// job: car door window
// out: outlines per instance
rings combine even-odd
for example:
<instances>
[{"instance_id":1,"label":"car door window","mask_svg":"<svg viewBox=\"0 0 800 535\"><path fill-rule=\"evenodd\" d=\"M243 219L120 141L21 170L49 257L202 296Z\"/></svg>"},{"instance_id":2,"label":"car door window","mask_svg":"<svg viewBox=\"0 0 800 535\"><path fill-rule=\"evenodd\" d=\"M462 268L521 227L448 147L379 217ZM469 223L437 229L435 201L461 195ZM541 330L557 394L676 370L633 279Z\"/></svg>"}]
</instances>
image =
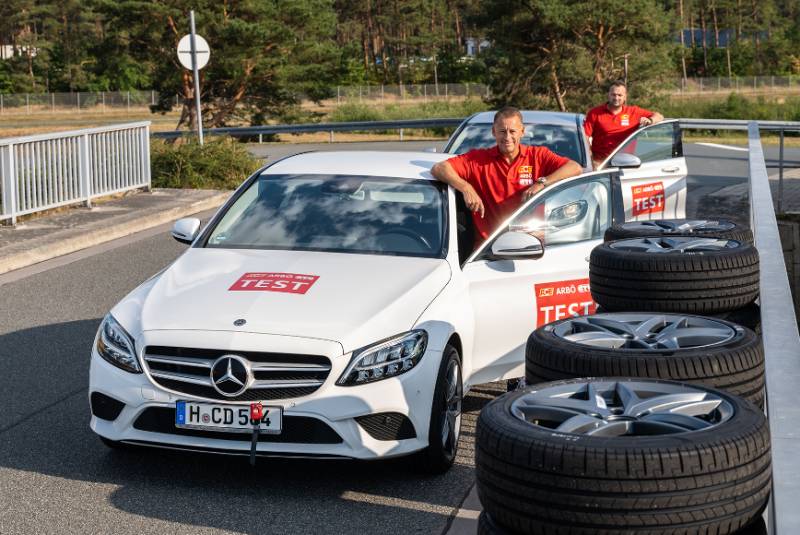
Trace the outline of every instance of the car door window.
<instances>
[{"instance_id":1,"label":"car door window","mask_svg":"<svg viewBox=\"0 0 800 535\"><path fill-rule=\"evenodd\" d=\"M621 148L619 152L637 156L643 163L669 159L674 157L674 148L676 145L676 130L673 123L657 124L641 131Z\"/></svg>"},{"instance_id":2,"label":"car door window","mask_svg":"<svg viewBox=\"0 0 800 535\"><path fill-rule=\"evenodd\" d=\"M557 245L601 238L611 223L612 212L611 193L611 180L609 174L600 174L587 177L555 187L531 204L526 211L519 214L510 222L509 231L529 232L544 242L547 247Z\"/></svg>"}]
</instances>

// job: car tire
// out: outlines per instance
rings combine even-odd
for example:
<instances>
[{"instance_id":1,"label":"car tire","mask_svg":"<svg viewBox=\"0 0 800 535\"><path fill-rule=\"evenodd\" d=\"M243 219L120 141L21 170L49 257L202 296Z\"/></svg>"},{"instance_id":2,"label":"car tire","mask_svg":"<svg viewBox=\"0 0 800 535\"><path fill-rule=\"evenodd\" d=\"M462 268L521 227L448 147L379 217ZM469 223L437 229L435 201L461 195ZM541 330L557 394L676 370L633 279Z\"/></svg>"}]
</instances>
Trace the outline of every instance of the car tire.
<instances>
[{"instance_id":1,"label":"car tire","mask_svg":"<svg viewBox=\"0 0 800 535\"><path fill-rule=\"evenodd\" d=\"M507 530L494 521L486 511L482 511L479 515L478 520L478 524L477 535L517 535L514 533Z\"/></svg>"},{"instance_id":2,"label":"car tire","mask_svg":"<svg viewBox=\"0 0 800 535\"><path fill-rule=\"evenodd\" d=\"M709 317L719 318L748 328L760 336L761 332L761 321L760 308L755 302L742 308L724 313L710 315ZM595 314L600 314L610 312L597 305Z\"/></svg>"},{"instance_id":3,"label":"car tire","mask_svg":"<svg viewBox=\"0 0 800 535\"><path fill-rule=\"evenodd\" d=\"M478 418L476 437L476 468L478 496L486 513L499 525L508 531L528 534L611 535L645 533L649 535L732 534L757 522L767 505L771 486L771 456L769 431L765 415L752 404L726 392L685 383L636 379L581 379L534 386L503 395L487 404ZM596 419L606 435L583 431L557 432L558 425L570 425L568 404L595 405L597 411L611 412L623 397L605 390L610 386L621 393L624 389L640 394L683 392L701 401L712 401L709 419L695 418L702 403L684 401L674 409L631 416L634 422L602 420L586 413L579 418ZM645 418L674 418L674 413L693 404L695 408L678 417L684 430L676 434L660 430L672 426L662 421L644 423ZM653 398L626 396L635 415L643 403L653 403ZM633 436L608 433L611 425L630 429ZM547 406L561 392L582 391L581 398L565 393L556 404ZM527 404L536 395L544 404ZM692 429L684 423L688 417L691 426L708 427ZM552 416L563 409L568 416ZM608 405L601 409L599 398Z\"/></svg>"},{"instance_id":4,"label":"car tire","mask_svg":"<svg viewBox=\"0 0 800 535\"><path fill-rule=\"evenodd\" d=\"M606 229L604 236L605 242L631 238L659 236L689 236L705 238L722 238L748 242L751 246L754 242L752 230L748 227L737 223L725 221L683 220L664 220L632 221L614 225Z\"/></svg>"},{"instance_id":5,"label":"car tire","mask_svg":"<svg viewBox=\"0 0 800 535\"><path fill-rule=\"evenodd\" d=\"M749 243L732 240L708 240L703 247L698 246L695 238L680 237L676 238L641 238L603 243L594 248L590 255L589 276L592 299L606 311L635 311L668 312L709 315L732 311L746 306L757 298L759 289L759 258L757 250Z\"/></svg>"},{"instance_id":6,"label":"car tire","mask_svg":"<svg viewBox=\"0 0 800 535\"><path fill-rule=\"evenodd\" d=\"M102 443L107 447L115 451L120 452L128 452L137 451L139 447L129 444L118 441L111 440L103 436L98 435Z\"/></svg>"},{"instance_id":7,"label":"car tire","mask_svg":"<svg viewBox=\"0 0 800 535\"><path fill-rule=\"evenodd\" d=\"M460 432L462 400L463 396L463 383L461 369L461 361L457 350L452 345L447 345L444 350L435 385L428 436L428 446L411 457L412 464L417 471L427 474L441 474L446 472L453 466L458 450Z\"/></svg>"},{"instance_id":8,"label":"car tire","mask_svg":"<svg viewBox=\"0 0 800 535\"><path fill-rule=\"evenodd\" d=\"M765 387L765 366L762 340L750 329L714 318L672 314L632 313L607 313L559 320L538 328L529 336L526 347L526 381L529 385L582 377L620 377L643 378L683 381L722 389L747 400L763 408ZM710 343L694 339L698 328L713 331L708 338L717 342ZM639 333L635 327L643 327L648 320L653 324L646 332ZM620 332L617 339L605 332ZM668 329L678 334L671 338ZM587 336L595 337L588 341Z\"/></svg>"}]
</instances>

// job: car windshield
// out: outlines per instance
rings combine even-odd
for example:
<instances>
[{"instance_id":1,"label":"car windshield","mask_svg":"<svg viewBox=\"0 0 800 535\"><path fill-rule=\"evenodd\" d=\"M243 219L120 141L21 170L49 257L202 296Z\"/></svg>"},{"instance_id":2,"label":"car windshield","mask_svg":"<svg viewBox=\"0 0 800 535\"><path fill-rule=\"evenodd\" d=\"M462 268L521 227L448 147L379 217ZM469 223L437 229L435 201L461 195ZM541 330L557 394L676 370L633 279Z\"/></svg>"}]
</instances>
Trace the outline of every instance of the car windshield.
<instances>
[{"instance_id":1,"label":"car windshield","mask_svg":"<svg viewBox=\"0 0 800 535\"><path fill-rule=\"evenodd\" d=\"M430 257L441 258L445 225L442 188L440 182L417 179L332 175L260 175L228 210L208 235L207 247L295 250Z\"/></svg>"},{"instance_id":2,"label":"car windshield","mask_svg":"<svg viewBox=\"0 0 800 535\"><path fill-rule=\"evenodd\" d=\"M561 156L566 157L585 166L578 134L577 127L560 125L535 124L529 123L525 125L525 134L521 141L523 145L542 146ZM490 148L496 146L496 141L491 132L492 123L474 123L466 126L459 134L447 152L451 154L463 154L474 148Z\"/></svg>"}]
</instances>

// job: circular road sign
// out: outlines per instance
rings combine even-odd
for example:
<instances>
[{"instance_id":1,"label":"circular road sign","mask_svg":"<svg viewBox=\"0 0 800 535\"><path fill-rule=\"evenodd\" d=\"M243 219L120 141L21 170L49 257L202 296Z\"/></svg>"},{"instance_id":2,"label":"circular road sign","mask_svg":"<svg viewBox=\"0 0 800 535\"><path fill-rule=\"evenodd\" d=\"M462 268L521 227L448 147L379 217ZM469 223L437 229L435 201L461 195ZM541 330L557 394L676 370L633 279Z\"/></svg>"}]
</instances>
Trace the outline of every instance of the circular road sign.
<instances>
[{"instance_id":1,"label":"circular road sign","mask_svg":"<svg viewBox=\"0 0 800 535\"><path fill-rule=\"evenodd\" d=\"M177 51L180 63L188 70L192 70L191 35L186 35L179 42ZM197 66L198 70L204 68L209 61L210 53L210 49L208 44L204 38L195 34L195 39L197 58Z\"/></svg>"}]
</instances>

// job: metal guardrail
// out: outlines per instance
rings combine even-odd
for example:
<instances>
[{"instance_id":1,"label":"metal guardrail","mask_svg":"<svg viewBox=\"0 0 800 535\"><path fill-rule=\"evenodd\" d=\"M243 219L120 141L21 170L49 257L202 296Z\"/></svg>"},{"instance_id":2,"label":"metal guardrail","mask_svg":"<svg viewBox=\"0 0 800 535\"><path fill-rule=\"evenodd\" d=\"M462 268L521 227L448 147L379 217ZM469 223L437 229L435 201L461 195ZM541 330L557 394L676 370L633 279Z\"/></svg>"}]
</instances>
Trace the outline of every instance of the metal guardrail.
<instances>
[{"instance_id":1,"label":"metal guardrail","mask_svg":"<svg viewBox=\"0 0 800 535\"><path fill-rule=\"evenodd\" d=\"M404 129L419 129L443 127L456 128L466 119L462 118L444 118L442 119L431 119L362 122L324 123L238 127L207 129L203 129L204 136L233 135L237 136L244 135L262 135L288 133L331 132L331 142L333 142L333 132L342 131L383 130L400 130L400 139ZM196 135L196 130L159 131L152 134L152 138L179 138L185 136Z\"/></svg>"},{"instance_id":2,"label":"metal guardrail","mask_svg":"<svg viewBox=\"0 0 800 535\"><path fill-rule=\"evenodd\" d=\"M800 338L774 210L768 176L759 134L760 125L751 120L748 130L749 156L749 183L751 214L751 225L760 257L760 298L762 335L765 353L767 400L766 407L770 428L772 448L773 478L772 495L767 517L770 535L792 535L800 532L800 511L796 506L800 492L800 406L797 402L797 394L800 390Z\"/></svg>"},{"instance_id":3,"label":"metal guardrail","mask_svg":"<svg viewBox=\"0 0 800 535\"><path fill-rule=\"evenodd\" d=\"M6 139L0 139L0 220L15 226L18 216L80 202L90 207L92 198L143 187L149 190L151 182L149 132L150 121Z\"/></svg>"}]
</instances>

